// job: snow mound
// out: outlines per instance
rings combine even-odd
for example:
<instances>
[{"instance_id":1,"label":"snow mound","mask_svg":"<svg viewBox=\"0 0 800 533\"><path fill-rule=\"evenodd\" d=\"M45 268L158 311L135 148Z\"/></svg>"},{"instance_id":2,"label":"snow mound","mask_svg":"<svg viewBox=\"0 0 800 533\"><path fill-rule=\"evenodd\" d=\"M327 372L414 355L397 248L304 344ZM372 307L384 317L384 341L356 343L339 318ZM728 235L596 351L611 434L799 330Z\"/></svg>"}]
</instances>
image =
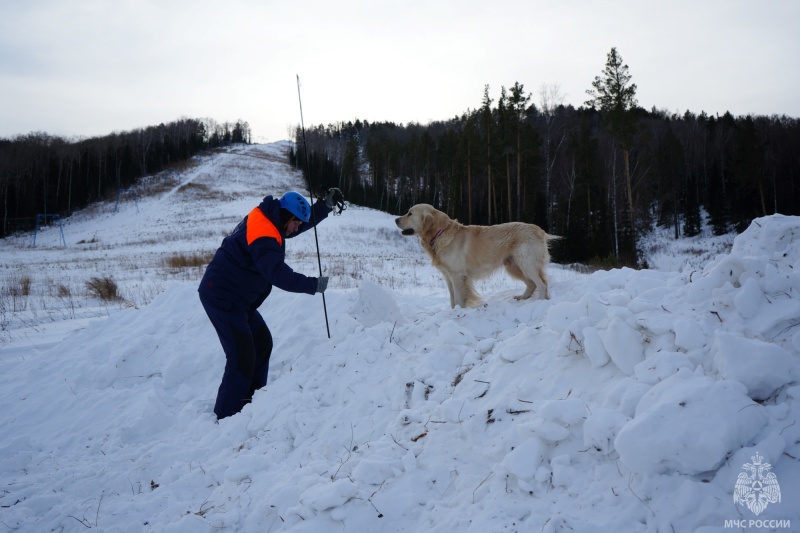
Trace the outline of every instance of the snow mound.
<instances>
[{"instance_id":1,"label":"snow mound","mask_svg":"<svg viewBox=\"0 0 800 533\"><path fill-rule=\"evenodd\" d=\"M734 239L731 255L738 256L763 258L767 260L787 261L792 265L797 265L800 260L800 228L797 223L797 217L776 214L771 216L754 220L748 228Z\"/></svg>"},{"instance_id":2,"label":"snow mound","mask_svg":"<svg viewBox=\"0 0 800 533\"><path fill-rule=\"evenodd\" d=\"M194 283L174 284L146 307L121 312L67 338L59 345L27 355L0 359L1 423L5 436L0 443L3 490L3 522L9 529L81 531L91 526L110 531L620 531L633 532L723 530L726 520L755 517L731 498L741 467L757 451L768 459L785 495L782 502L771 504L758 518L800 522L800 508L793 504L800 493L800 310L799 217L760 218L736 240L732 251L713 260L700 272L669 273L623 269L552 282L552 301L493 300L477 309L450 309L440 286L408 294L366 281L356 290L327 291L332 339L327 338L321 313L308 313L311 297L275 291L261 309L275 337L268 384L241 413L216 424L210 412L224 361L214 332L198 303Z\"/></svg>"}]
</instances>

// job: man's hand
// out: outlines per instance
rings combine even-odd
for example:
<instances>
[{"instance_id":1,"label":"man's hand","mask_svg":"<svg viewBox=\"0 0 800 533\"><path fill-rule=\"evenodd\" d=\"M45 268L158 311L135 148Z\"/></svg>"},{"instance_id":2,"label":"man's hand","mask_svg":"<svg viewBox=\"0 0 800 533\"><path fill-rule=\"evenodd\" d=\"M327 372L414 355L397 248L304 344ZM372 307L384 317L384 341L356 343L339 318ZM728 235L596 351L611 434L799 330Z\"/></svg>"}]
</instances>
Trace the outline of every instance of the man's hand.
<instances>
[{"instance_id":1,"label":"man's hand","mask_svg":"<svg viewBox=\"0 0 800 533\"><path fill-rule=\"evenodd\" d=\"M327 207L331 209L338 208L339 215L345 208L344 197L340 189L336 188L332 188L327 191L324 201Z\"/></svg>"},{"instance_id":2,"label":"man's hand","mask_svg":"<svg viewBox=\"0 0 800 533\"><path fill-rule=\"evenodd\" d=\"M329 277L323 276L318 278L318 283L316 291L316 293L324 293L327 287L329 279Z\"/></svg>"}]
</instances>

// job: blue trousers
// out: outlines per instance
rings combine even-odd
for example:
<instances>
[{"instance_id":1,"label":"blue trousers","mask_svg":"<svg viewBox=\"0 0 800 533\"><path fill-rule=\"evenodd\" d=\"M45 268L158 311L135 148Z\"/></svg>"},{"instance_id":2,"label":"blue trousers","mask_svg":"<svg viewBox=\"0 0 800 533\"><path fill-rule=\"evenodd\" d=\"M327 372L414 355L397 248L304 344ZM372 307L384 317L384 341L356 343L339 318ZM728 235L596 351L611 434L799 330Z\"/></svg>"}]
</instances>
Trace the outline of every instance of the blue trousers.
<instances>
[{"instance_id":1,"label":"blue trousers","mask_svg":"<svg viewBox=\"0 0 800 533\"><path fill-rule=\"evenodd\" d=\"M231 302L206 296L201 293L200 300L217 333L226 357L226 363L222 381L219 387L214 410L218 420L240 412L246 404L250 402L255 391L265 386L267 382L269 360L273 346L272 336L265 322L255 307L251 308L236 305Z\"/></svg>"}]
</instances>

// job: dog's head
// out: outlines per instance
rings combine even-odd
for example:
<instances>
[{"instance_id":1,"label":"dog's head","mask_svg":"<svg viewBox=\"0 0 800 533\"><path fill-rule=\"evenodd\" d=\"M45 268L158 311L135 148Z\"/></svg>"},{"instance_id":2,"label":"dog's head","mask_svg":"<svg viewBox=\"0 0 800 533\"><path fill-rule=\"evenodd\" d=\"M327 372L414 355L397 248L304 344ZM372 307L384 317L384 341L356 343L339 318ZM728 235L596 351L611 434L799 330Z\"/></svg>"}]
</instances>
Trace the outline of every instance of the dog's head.
<instances>
[{"instance_id":1,"label":"dog's head","mask_svg":"<svg viewBox=\"0 0 800 533\"><path fill-rule=\"evenodd\" d=\"M402 235L409 236L416 235L423 237L434 232L449 220L445 214L428 204L418 204L411 207L407 213L395 220L396 224L401 230Z\"/></svg>"}]
</instances>

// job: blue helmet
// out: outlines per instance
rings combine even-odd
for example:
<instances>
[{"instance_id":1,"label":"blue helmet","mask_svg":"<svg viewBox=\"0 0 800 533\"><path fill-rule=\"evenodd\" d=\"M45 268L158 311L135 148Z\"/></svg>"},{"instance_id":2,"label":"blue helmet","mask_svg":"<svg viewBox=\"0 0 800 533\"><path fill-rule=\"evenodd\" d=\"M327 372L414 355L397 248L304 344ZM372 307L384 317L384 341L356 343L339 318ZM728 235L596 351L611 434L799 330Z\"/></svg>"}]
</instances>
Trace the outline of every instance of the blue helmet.
<instances>
[{"instance_id":1,"label":"blue helmet","mask_svg":"<svg viewBox=\"0 0 800 533\"><path fill-rule=\"evenodd\" d=\"M297 192L291 191L284 194L283 196L279 201L281 208L285 209L302 221L307 223L309 220L311 211L311 207L307 200Z\"/></svg>"}]
</instances>

